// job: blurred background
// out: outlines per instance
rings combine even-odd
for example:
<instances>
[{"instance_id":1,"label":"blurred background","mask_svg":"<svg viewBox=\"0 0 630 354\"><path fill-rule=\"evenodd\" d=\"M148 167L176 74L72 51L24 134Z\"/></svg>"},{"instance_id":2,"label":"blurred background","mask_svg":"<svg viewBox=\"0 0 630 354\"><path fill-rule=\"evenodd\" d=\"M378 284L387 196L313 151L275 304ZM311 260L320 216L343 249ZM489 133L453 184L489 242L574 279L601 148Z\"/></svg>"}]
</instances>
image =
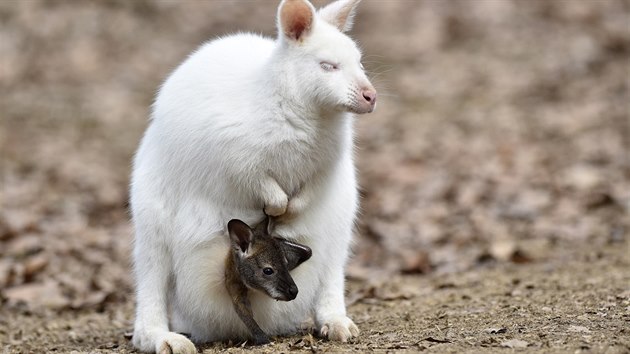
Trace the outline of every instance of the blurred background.
<instances>
[{"instance_id":1,"label":"blurred background","mask_svg":"<svg viewBox=\"0 0 630 354\"><path fill-rule=\"evenodd\" d=\"M618 0L467 0L363 1L351 35L364 50L364 63L381 95L376 113L357 117L357 159L363 200L353 259L347 274L360 280L368 271L389 274L430 274L460 272L476 268L574 258L577 253L597 258L597 250L611 245L628 249L630 198L630 128L629 107L630 1ZM132 235L127 209L127 191L132 155L147 124L151 102L160 83L188 54L208 39L238 31L252 31L275 37L276 1L80 1L0 1L0 297L5 311L104 309L108 306L131 306L133 295L130 262ZM128 325L132 312L111 319Z\"/></svg>"}]
</instances>

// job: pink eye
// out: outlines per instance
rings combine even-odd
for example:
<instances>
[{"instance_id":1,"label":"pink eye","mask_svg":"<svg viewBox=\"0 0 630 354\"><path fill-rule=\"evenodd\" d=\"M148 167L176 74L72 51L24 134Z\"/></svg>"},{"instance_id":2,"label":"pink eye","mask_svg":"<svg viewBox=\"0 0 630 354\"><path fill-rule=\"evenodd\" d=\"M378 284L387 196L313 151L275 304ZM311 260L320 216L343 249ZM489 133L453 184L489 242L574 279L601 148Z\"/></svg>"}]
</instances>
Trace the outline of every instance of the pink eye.
<instances>
[{"instance_id":1,"label":"pink eye","mask_svg":"<svg viewBox=\"0 0 630 354\"><path fill-rule=\"evenodd\" d=\"M338 70L338 66L339 65L328 62L322 61L324 62L320 62L320 66L323 70L328 71L334 71Z\"/></svg>"}]
</instances>

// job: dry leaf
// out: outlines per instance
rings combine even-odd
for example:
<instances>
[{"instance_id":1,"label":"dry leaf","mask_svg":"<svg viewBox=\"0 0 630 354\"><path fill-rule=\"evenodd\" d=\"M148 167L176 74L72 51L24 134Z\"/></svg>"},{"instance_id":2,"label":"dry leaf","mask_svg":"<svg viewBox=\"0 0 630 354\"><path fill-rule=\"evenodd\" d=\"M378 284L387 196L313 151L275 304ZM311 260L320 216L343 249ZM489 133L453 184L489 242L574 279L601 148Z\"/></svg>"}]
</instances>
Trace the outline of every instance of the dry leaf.
<instances>
[{"instance_id":1,"label":"dry leaf","mask_svg":"<svg viewBox=\"0 0 630 354\"><path fill-rule=\"evenodd\" d=\"M583 326L571 325L568 329L569 332L584 333L589 333L591 332L588 328Z\"/></svg>"},{"instance_id":2,"label":"dry leaf","mask_svg":"<svg viewBox=\"0 0 630 354\"><path fill-rule=\"evenodd\" d=\"M496 240L491 244L490 253L492 256L494 258L501 261L508 261L517 250L516 242L511 239L504 239L502 240Z\"/></svg>"},{"instance_id":3,"label":"dry leaf","mask_svg":"<svg viewBox=\"0 0 630 354\"><path fill-rule=\"evenodd\" d=\"M493 334L502 334L507 332L507 328L502 327L500 328L488 328L484 330L486 333Z\"/></svg>"},{"instance_id":4,"label":"dry leaf","mask_svg":"<svg viewBox=\"0 0 630 354\"><path fill-rule=\"evenodd\" d=\"M47 266L49 261L47 255L43 254L38 254L27 259L24 264L24 276L28 278L32 277L37 273L41 272Z\"/></svg>"},{"instance_id":5,"label":"dry leaf","mask_svg":"<svg viewBox=\"0 0 630 354\"><path fill-rule=\"evenodd\" d=\"M6 228L5 234L5 238L7 238L9 234L14 236L26 232L35 230L37 225L37 214L27 209L20 209L16 210L15 209L11 210L5 210L2 214L0 219L0 223Z\"/></svg>"},{"instance_id":6,"label":"dry leaf","mask_svg":"<svg viewBox=\"0 0 630 354\"><path fill-rule=\"evenodd\" d=\"M69 304L69 300L63 295L58 283L52 280L47 280L42 283L36 283L17 286L4 290L4 296L7 300L8 305L11 307L22 305L26 305L28 308L36 310L44 308L55 309L59 309L67 307Z\"/></svg>"},{"instance_id":7,"label":"dry leaf","mask_svg":"<svg viewBox=\"0 0 630 354\"><path fill-rule=\"evenodd\" d=\"M502 348L503 347L514 348L525 348L529 345L528 342L522 340L516 339L510 339L512 340L505 341L501 343Z\"/></svg>"},{"instance_id":8,"label":"dry leaf","mask_svg":"<svg viewBox=\"0 0 630 354\"><path fill-rule=\"evenodd\" d=\"M32 234L24 234L9 241L6 250L6 252L16 257L23 257L40 252L43 248L41 239L38 235Z\"/></svg>"},{"instance_id":9,"label":"dry leaf","mask_svg":"<svg viewBox=\"0 0 630 354\"><path fill-rule=\"evenodd\" d=\"M424 274L429 273L432 267L430 257L428 253L424 251L420 250L402 250L401 254L401 258L402 266L399 267L403 273L412 274Z\"/></svg>"},{"instance_id":10,"label":"dry leaf","mask_svg":"<svg viewBox=\"0 0 630 354\"><path fill-rule=\"evenodd\" d=\"M11 282L12 262L11 260L0 259L0 289L4 288L6 286Z\"/></svg>"}]
</instances>

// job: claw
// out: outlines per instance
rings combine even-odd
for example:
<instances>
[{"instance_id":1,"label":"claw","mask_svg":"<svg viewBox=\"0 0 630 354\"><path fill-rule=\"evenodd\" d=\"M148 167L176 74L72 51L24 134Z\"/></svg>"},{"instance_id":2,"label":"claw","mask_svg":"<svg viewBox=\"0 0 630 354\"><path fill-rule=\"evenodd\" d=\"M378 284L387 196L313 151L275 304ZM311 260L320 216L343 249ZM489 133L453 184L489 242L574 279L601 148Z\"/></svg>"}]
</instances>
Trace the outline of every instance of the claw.
<instances>
[{"instance_id":1,"label":"claw","mask_svg":"<svg viewBox=\"0 0 630 354\"><path fill-rule=\"evenodd\" d=\"M159 354L174 354L172 353L172 349L170 346L167 342L164 342L161 346L159 352Z\"/></svg>"},{"instance_id":2,"label":"claw","mask_svg":"<svg viewBox=\"0 0 630 354\"><path fill-rule=\"evenodd\" d=\"M320 333L322 337L327 337L328 335L328 333L329 329L327 325L325 325L321 328Z\"/></svg>"}]
</instances>

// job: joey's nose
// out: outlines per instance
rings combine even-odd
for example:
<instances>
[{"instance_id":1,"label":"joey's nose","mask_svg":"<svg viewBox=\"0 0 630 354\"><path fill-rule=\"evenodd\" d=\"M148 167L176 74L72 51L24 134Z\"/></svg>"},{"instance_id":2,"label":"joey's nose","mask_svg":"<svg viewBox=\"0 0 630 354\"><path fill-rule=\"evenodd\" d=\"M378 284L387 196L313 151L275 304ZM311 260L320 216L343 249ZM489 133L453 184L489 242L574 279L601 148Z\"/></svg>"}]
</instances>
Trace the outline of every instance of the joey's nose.
<instances>
[{"instance_id":1,"label":"joey's nose","mask_svg":"<svg viewBox=\"0 0 630 354\"><path fill-rule=\"evenodd\" d=\"M298 289L296 285L294 284L292 285L291 285L288 291L291 300L292 300L296 298L298 293Z\"/></svg>"},{"instance_id":2,"label":"joey's nose","mask_svg":"<svg viewBox=\"0 0 630 354\"><path fill-rule=\"evenodd\" d=\"M374 106L376 102L377 96L377 94L375 90L363 90L362 95L365 101L369 103L372 106Z\"/></svg>"}]
</instances>

